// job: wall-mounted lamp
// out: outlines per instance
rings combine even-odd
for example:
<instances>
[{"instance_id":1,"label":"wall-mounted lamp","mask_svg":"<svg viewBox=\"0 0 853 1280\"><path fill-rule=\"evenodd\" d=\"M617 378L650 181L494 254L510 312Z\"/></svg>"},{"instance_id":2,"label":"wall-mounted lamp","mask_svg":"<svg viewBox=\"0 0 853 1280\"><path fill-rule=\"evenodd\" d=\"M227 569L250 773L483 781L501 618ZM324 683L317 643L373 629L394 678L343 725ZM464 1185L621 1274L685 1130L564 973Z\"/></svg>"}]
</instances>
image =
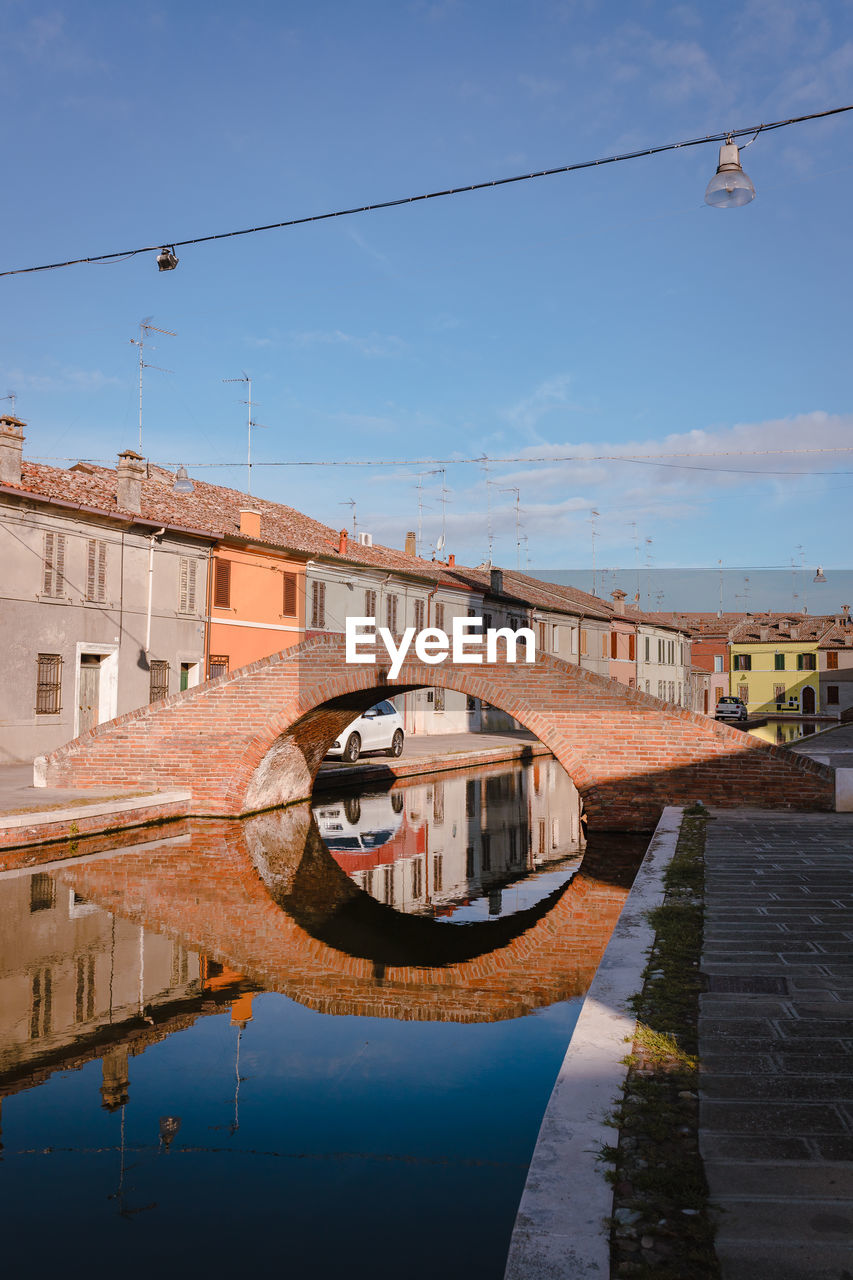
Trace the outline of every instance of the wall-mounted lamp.
<instances>
[{"instance_id":1,"label":"wall-mounted lamp","mask_svg":"<svg viewBox=\"0 0 853 1280\"><path fill-rule=\"evenodd\" d=\"M720 147L718 168L715 175L708 184L705 194L705 203L712 207L729 208L742 206L752 201L756 195L755 187L743 170L739 158L739 147L730 141Z\"/></svg>"}]
</instances>

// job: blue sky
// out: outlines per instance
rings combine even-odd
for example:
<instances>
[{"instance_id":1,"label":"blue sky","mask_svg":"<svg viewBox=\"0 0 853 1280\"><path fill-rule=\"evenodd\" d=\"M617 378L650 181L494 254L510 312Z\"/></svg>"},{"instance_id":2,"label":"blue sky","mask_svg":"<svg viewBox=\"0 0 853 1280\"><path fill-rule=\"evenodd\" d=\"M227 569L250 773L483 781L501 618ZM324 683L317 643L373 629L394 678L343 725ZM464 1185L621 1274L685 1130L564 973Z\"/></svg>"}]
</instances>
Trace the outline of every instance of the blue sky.
<instances>
[{"instance_id":1,"label":"blue sky","mask_svg":"<svg viewBox=\"0 0 853 1280\"><path fill-rule=\"evenodd\" d=\"M496 562L515 565L514 485L518 487L531 567L588 564L595 507L598 567L634 564L634 540L654 566L787 565L792 561L847 566L853 453L766 456L762 450L853 446L850 357L852 114L762 135L741 157L759 197L743 210L709 210L702 195L716 164L716 145L396 209L180 250L179 268L159 274L152 256L0 280L0 395L14 390L33 458L111 457L137 440L136 349L129 344L144 316L179 336L158 338L147 359L172 371L145 373L144 452L158 462L229 463L246 459L244 389L221 381L250 371L257 403L256 461L522 456L526 461L491 465L491 521L481 467L447 467L447 549L469 563L485 558L491 522ZM577 0L391 0L144 4L0 0L0 43L4 50L2 270L175 240L519 173L853 102L853 5L846 0L767 0L709 5ZM359 526L396 545L417 522L417 466L375 468L257 467L253 491L344 526L354 498ZM590 460L616 453L713 453L756 450L758 456L669 460L714 471ZM440 476L422 477L424 550L441 529ZM244 488L246 467L196 468L196 475Z\"/></svg>"}]
</instances>

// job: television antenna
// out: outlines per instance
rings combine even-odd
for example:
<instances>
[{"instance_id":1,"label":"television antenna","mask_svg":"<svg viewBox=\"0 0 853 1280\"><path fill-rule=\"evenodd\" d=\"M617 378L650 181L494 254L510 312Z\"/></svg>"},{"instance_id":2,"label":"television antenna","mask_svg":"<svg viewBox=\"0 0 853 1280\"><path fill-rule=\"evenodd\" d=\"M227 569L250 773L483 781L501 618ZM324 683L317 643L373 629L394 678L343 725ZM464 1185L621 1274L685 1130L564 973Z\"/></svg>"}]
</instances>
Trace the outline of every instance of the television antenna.
<instances>
[{"instance_id":1,"label":"television antenna","mask_svg":"<svg viewBox=\"0 0 853 1280\"><path fill-rule=\"evenodd\" d=\"M7 400L11 402L11 416L16 417L16 404L17 396L15 392L10 391L4 397L0 397L0 401L4 401Z\"/></svg>"},{"instance_id":2,"label":"television antenna","mask_svg":"<svg viewBox=\"0 0 853 1280\"><path fill-rule=\"evenodd\" d=\"M137 346L138 350L138 446L141 454L143 447L143 370L147 368L169 373L173 371L150 363L144 360L144 353L146 346L157 347L149 341L151 332L155 332L168 336L178 336L175 332L155 326L150 322L154 318L150 316L139 322L139 337L129 339L130 343Z\"/></svg>"},{"instance_id":3,"label":"television antenna","mask_svg":"<svg viewBox=\"0 0 853 1280\"><path fill-rule=\"evenodd\" d=\"M589 522L591 526L592 566L592 595L597 596L596 571L595 543L597 535L595 521L601 516L598 510L591 508L590 513Z\"/></svg>"},{"instance_id":4,"label":"television antenna","mask_svg":"<svg viewBox=\"0 0 853 1280\"><path fill-rule=\"evenodd\" d=\"M520 571L520 489L516 486L511 486L500 490L504 493L515 493L515 522L516 544L516 568Z\"/></svg>"},{"instance_id":5,"label":"television antenna","mask_svg":"<svg viewBox=\"0 0 853 1280\"><path fill-rule=\"evenodd\" d=\"M252 433L253 429L268 429L263 425L254 421L253 410L256 405L252 398L252 377L242 370L241 377L222 379L222 383L243 383L247 385L248 391L248 399L238 402L248 407L247 432L248 436L247 453L247 493L251 496L251 476L252 468L251 453Z\"/></svg>"},{"instance_id":6,"label":"television antenna","mask_svg":"<svg viewBox=\"0 0 853 1280\"><path fill-rule=\"evenodd\" d=\"M357 539L356 499L349 499L338 503L338 505L346 505L351 507L352 513L353 535L354 540Z\"/></svg>"}]
</instances>

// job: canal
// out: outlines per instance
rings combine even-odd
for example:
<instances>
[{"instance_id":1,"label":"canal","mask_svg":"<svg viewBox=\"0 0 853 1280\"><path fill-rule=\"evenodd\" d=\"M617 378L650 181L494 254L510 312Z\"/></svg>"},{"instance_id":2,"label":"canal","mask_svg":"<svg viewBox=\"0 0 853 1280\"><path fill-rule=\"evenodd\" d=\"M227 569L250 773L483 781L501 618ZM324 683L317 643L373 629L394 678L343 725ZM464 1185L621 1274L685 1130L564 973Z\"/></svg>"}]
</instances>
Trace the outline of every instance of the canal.
<instances>
[{"instance_id":1,"label":"canal","mask_svg":"<svg viewBox=\"0 0 853 1280\"><path fill-rule=\"evenodd\" d=\"M10 1273L146 1276L154 1269L191 1277L273 1268L298 1276L326 1277L501 1278L513 1222L541 1118L583 1000L648 840L584 833L576 790L556 762L544 757L527 764L432 775L384 789L319 793L312 803L240 821L195 821L134 834L138 844L45 868L0 874L0 1091L3 1132L0 1195L7 1221L5 1259Z\"/></svg>"}]
</instances>

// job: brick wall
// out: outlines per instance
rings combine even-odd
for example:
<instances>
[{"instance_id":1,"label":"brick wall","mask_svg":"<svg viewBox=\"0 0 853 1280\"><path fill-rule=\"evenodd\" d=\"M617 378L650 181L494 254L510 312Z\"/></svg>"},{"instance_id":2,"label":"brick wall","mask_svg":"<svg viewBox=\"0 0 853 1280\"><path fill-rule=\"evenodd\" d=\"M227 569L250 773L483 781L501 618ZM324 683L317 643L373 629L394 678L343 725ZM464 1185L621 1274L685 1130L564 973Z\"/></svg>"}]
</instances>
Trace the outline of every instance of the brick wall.
<instances>
[{"instance_id":1,"label":"brick wall","mask_svg":"<svg viewBox=\"0 0 853 1280\"><path fill-rule=\"evenodd\" d=\"M536 734L560 761L580 791L590 823L599 829L652 829L665 804L700 800L715 805L831 810L834 804L833 771L725 725L543 654L533 663L456 666L449 662L434 666L408 661L393 685L380 666L346 665L342 637L314 633L301 645L95 728L48 756L47 785L82 787L98 785L167 787L184 786L193 792L188 812L197 815L239 815L306 798L327 746L354 717L381 698L416 687L440 686L478 697L507 712Z\"/></svg>"}]
</instances>

